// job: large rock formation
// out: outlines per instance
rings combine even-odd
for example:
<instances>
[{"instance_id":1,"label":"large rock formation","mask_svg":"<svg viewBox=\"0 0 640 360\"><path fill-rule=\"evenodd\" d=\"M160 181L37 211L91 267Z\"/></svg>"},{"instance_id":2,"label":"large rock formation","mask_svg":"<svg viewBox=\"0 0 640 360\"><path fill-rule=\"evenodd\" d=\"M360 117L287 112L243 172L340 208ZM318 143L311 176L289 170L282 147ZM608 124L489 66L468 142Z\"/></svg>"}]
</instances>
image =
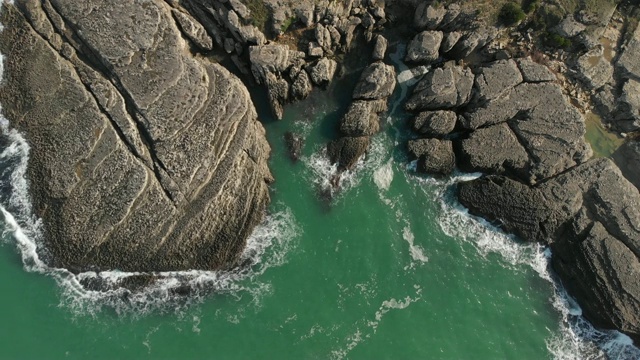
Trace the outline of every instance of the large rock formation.
<instances>
[{"instance_id":1,"label":"large rock formation","mask_svg":"<svg viewBox=\"0 0 640 360\"><path fill-rule=\"evenodd\" d=\"M491 176L461 184L459 188L459 200L473 213L501 223L504 229L528 240L550 243L553 251L553 266L569 291L576 298L583 309L586 317L599 327L618 329L630 335L636 341L640 340L640 228L640 194L623 176L614 163L606 158L587 162L534 187L529 186L502 176Z\"/></svg>"},{"instance_id":2,"label":"large rock formation","mask_svg":"<svg viewBox=\"0 0 640 360\"><path fill-rule=\"evenodd\" d=\"M31 146L28 174L35 213L44 220L46 252L41 253L50 265L75 271L116 269L128 271L151 271L220 268L232 264L244 247L246 238L262 217L269 199L267 184L271 179L266 161L270 151L247 90L240 81L221 66L190 54L188 40L201 33L197 29L183 35L185 17L177 16L166 2L155 0L125 0L116 2L57 0L26 0L3 6L2 21L6 28L0 35L0 49L5 56L5 82L0 90L4 113L26 137ZM201 37L203 47L210 45L205 37Z\"/></svg>"},{"instance_id":3,"label":"large rock formation","mask_svg":"<svg viewBox=\"0 0 640 360\"><path fill-rule=\"evenodd\" d=\"M385 64L381 61L377 61L368 66L362 73L353 93L353 101L340 122L339 129L342 136L328 144L327 151L331 163L338 164L339 171L349 170L355 166L360 158L366 153L370 144L370 137L379 131L379 114L387 110L387 100L394 90L396 85L395 70L391 65Z\"/></svg>"}]
</instances>

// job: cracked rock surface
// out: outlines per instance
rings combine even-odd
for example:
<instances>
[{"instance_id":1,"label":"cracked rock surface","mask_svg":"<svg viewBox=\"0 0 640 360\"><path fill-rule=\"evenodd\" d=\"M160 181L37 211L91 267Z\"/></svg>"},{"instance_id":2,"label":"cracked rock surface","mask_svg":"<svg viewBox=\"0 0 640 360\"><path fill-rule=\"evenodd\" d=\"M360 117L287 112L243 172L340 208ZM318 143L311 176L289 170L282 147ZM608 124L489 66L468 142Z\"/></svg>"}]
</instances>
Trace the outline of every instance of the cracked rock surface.
<instances>
[{"instance_id":1,"label":"cracked rock surface","mask_svg":"<svg viewBox=\"0 0 640 360\"><path fill-rule=\"evenodd\" d=\"M244 247L248 235L262 219L269 200L267 184L272 178L266 163L270 150L247 90L240 80L219 65L192 55L187 41L203 33L195 27L185 32L187 17L179 16L166 2L150 0L125 0L116 2L56 0L25 1L5 5L2 16L5 29L0 35L0 50L5 56L5 82L0 90L4 113L25 136L31 147L28 176L35 214L43 219L47 254L41 254L50 265L77 271L116 269L126 271L163 271L193 269L216 269L232 265ZM200 36L202 44L209 46L208 38Z\"/></svg>"}]
</instances>

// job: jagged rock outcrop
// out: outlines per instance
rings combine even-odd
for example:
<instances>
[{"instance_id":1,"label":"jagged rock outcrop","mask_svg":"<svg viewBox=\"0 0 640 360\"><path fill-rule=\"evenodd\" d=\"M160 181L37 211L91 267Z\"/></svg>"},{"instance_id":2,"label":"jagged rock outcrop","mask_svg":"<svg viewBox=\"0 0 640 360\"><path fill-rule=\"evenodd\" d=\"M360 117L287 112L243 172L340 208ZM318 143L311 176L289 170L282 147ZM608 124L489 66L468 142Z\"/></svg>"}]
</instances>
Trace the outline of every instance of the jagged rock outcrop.
<instances>
[{"instance_id":1,"label":"jagged rock outcrop","mask_svg":"<svg viewBox=\"0 0 640 360\"><path fill-rule=\"evenodd\" d=\"M637 140L630 140L618 148L612 156L612 158L616 164L620 169L625 177L640 190L640 142Z\"/></svg>"},{"instance_id":2,"label":"jagged rock outcrop","mask_svg":"<svg viewBox=\"0 0 640 360\"><path fill-rule=\"evenodd\" d=\"M339 171L350 170L366 152L370 143L370 137L379 131L380 127L379 121L379 114L387 110L387 99L394 91L396 84L395 69L391 66L379 61L368 66L362 73L353 93L353 101L347 112L340 121L339 129L342 136L328 144L327 150L331 162L338 165Z\"/></svg>"},{"instance_id":3,"label":"jagged rock outcrop","mask_svg":"<svg viewBox=\"0 0 640 360\"><path fill-rule=\"evenodd\" d=\"M457 119L457 114L452 111L441 110L439 111L425 111L420 113L412 119L412 127L415 132L428 137L443 137L453 132L455 128Z\"/></svg>"},{"instance_id":4,"label":"jagged rock outcrop","mask_svg":"<svg viewBox=\"0 0 640 360\"><path fill-rule=\"evenodd\" d=\"M0 90L4 113L25 136L31 146L28 174L35 213L44 220L46 252L41 254L50 265L78 271L94 270L155 271L195 269L216 269L232 265L244 247L246 238L263 217L269 198L267 184L272 178L266 164L270 149L245 85L221 66L190 54L188 45L170 7L166 2L147 0L126 0L115 2L56 0L26 0L4 5L1 19L6 28L0 35L0 49L5 56L5 82ZM187 39L199 33L188 30Z\"/></svg>"},{"instance_id":5,"label":"jagged rock outcrop","mask_svg":"<svg viewBox=\"0 0 640 360\"><path fill-rule=\"evenodd\" d=\"M590 161L532 187L502 176L488 176L459 185L458 198L474 214L499 222L506 231L516 234L526 240L550 243L554 254L553 263L554 268L571 294L576 297L586 317L599 327L618 329L628 334L636 341L640 340L640 236L640 193L623 176L613 162L607 159Z\"/></svg>"},{"instance_id":6,"label":"jagged rock outcrop","mask_svg":"<svg viewBox=\"0 0 640 360\"><path fill-rule=\"evenodd\" d=\"M474 75L470 69L455 65L455 61L446 62L442 68L437 68L426 74L422 80L418 83L414 89L412 97L408 100L405 106L409 111L434 110L449 109L465 105L469 102L472 88L474 83Z\"/></svg>"},{"instance_id":7,"label":"jagged rock outcrop","mask_svg":"<svg viewBox=\"0 0 640 360\"><path fill-rule=\"evenodd\" d=\"M412 159L417 159L417 170L420 172L433 174L448 175L452 173L455 167L455 157L452 142L448 140L432 139L420 139L416 140L409 140L408 145L409 153Z\"/></svg>"},{"instance_id":8,"label":"jagged rock outcrop","mask_svg":"<svg viewBox=\"0 0 640 360\"><path fill-rule=\"evenodd\" d=\"M438 59L442 40L443 38L443 33L439 31L424 31L415 36L408 46L407 53L405 60L406 62L421 63L431 63Z\"/></svg>"}]
</instances>

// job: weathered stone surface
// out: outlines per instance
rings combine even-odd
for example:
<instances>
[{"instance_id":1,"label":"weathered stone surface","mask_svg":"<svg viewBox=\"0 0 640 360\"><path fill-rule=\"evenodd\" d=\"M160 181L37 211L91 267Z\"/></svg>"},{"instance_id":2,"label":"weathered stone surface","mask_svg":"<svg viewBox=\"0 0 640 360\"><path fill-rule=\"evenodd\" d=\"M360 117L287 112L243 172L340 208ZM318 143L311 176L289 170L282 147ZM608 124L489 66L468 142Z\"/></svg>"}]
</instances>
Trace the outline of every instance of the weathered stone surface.
<instances>
[{"instance_id":1,"label":"weathered stone surface","mask_svg":"<svg viewBox=\"0 0 640 360\"><path fill-rule=\"evenodd\" d=\"M268 45L254 46L249 46L249 56L251 64L251 70L256 81L260 84L264 83L266 81L268 73L279 74L287 70L298 59L304 58L304 53L290 50L287 45L269 44Z\"/></svg>"},{"instance_id":2,"label":"weathered stone surface","mask_svg":"<svg viewBox=\"0 0 640 360\"><path fill-rule=\"evenodd\" d=\"M395 69L390 65L385 64L381 62L375 62L367 67L363 72L357 84L353 93L353 99L363 99L370 100L385 99L393 93L396 85L396 80Z\"/></svg>"},{"instance_id":3,"label":"weathered stone surface","mask_svg":"<svg viewBox=\"0 0 640 360\"><path fill-rule=\"evenodd\" d=\"M567 98L563 95L559 86L553 83L543 83L533 84L525 83L515 87L501 97L490 102L485 106L463 116L460 122L463 127L470 129L474 129L508 121L510 127L522 145L529 152L530 163L527 172L529 181L535 182L561 172L584 161L590 157L592 153L590 147L585 143L584 136L586 130L583 117L575 107L570 104Z\"/></svg>"},{"instance_id":4,"label":"weathered stone surface","mask_svg":"<svg viewBox=\"0 0 640 360\"><path fill-rule=\"evenodd\" d=\"M330 33L329 29L325 27L321 24L317 24L316 27L315 31L315 35L317 42L321 48L325 51L331 51L332 45L331 33Z\"/></svg>"},{"instance_id":5,"label":"weathered stone surface","mask_svg":"<svg viewBox=\"0 0 640 360\"><path fill-rule=\"evenodd\" d=\"M613 81L613 76L614 70L613 65L602 56L602 49L597 49L597 48L579 57L577 64L577 69L581 76L583 82L591 89L598 89L608 83Z\"/></svg>"},{"instance_id":6,"label":"weathered stone surface","mask_svg":"<svg viewBox=\"0 0 640 360\"><path fill-rule=\"evenodd\" d=\"M332 164L338 164L338 167L343 170L348 170L353 168L361 157L366 153L370 143L370 138L366 135L361 137L342 137L329 143L327 147L327 153Z\"/></svg>"},{"instance_id":7,"label":"weathered stone surface","mask_svg":"<svg viewBox=\"0 0 640 360\"><path fill-rule=\"evenodd\" d=\"M267 75L266 84L270 106L272 110L274 117L279 120L283 118L283 114L284 110L283 108L284 104L288 101L289 95L289 84L284 78L279 78L274 74L269 72Z\"/></svg>"},{"instance_id":8,"label":"weathered stone surface","mask_svg":"<svg viewBox=\"0 0 640 360\"><path fill-rule=\"evenodd\" d=\"M476 130L466 139L459 140L458 165L462 170L470 172L482 172L492 174L508 174L521 176L529 162L529 157L526 150L520 143L516 136L506 123L502 123L494 126Z\"/></svg>"},{"instance_id":9,"label":"weathered stone surface","mask_svg":"<svg viewBox=\"0 0 640 360\"><path fill-rule=\"evenodd\" d=\"M379 131L379 120L374 102L370 101L364 101L360 100L352 103L340 123L340 131L343 135L352 137L367 136L373 135Z\"/></svg>"},{"instance_id":10,"label":"weathered stone surface","mask_svg":"<svg viewBox=\"0 0 640 360\"><path fill-rule=\"evenodd\" d=\"M553 31L561 36L568 38L574 37L581 33L586 29L585 25L575 20L574 15L569 15L559 23L553 30Z\"/></svg>"},{"instance_id":11,"label":"weathered stone surface","mask_svg":"<svg viewBox=\"0 0 640 360\"><path fill-rule=\"evenodd\" d=\"M475 51L485 47L496 35L498 30L494 27L480 27L472 31L467 32L455 45L448 53L451 58L463 59L465 58Z\"/></svg>"},{"instance_id":12,"label":"weathered stone surface","mask_svg":"<svg viewBox=\"0 0 640 360\"><path fill-rule=\"evenodd\" d=\"M640 81L640 61L637 60L640 59L640 26L638 26L635 31L631 40L627 44L619 58L616 65L624 76Z\"/></svg>"},{"instance_id":13,"label":"weathered stone surface","mask_svg":"<svg viewBox=\"0 0 640 360\"><path fill-rule=\"evenodd\" d=\"M414 17L414 25L419 29L435 30L439 26L448 10L443 6L435 5L428 4L428 2L421 2L416 9Z\"/></svg>"},{"instance_id":14,"label":"weathered stone surface","mask_svg":"<svg viewBox=\"0 0 640 360\"><path fill-rule=\"evenodd\" d=\"M554 254L553 266L567 288L575 296L582 307L586 317L599 327L619 329L638 341L640 337L640 281L640 262L640 194L622 175L619 169L609 159L597 159L583 164L533 187L499 176L489 176L458 185L458 196L462 204L468 207L471 212L501 223L504 229L530 241L550 242Z\"/></svg>"},{"instance_id":15,"label":"weathered stone surface","mask_svg":"<svg viewBox=\"0 0 640 360\"><path fill-rule=\"evenodd\" d=\"M423 31L414 37L408 46L407 53L404 61L419 63L430 63L438 59L440 46L443 38L443 33L439 31Z\"/></svg>"},{"instance_id":16,"label":"weathered stone surface","mask_svg":"<svg viewBox=\"0 0 640 360\"><path fill-rule=\"evenodd\" d=\"M287 152L289 157L294 163L298 161L301 155L304 144L304 139L300 135L287 131L284 135L284 139Z\"/></svg>"},{"instance_id":17,"label":"weathered stone surface","mask_svg":"<svg viewBox=\"0 0 640 360\"><path fill-rule=\"evenodd\" d=\"M166 3L152 1L121 1L117 2L54 0L45 17L40 2L31 2L31 11L40 13L40 18L65 17L78 37L71 39L61 32L67 48L64 59L33 29L45 29L39 24L33 28L14 6L5 3L2 18L5 29L0 35L0 50L5 56L5 82L0 90L3 112L26 137L31 146L28 174L35 213L44 220L44 241L49 255L42 255L50 265L76 271L117 269L127 271L154 271L196 269L216 269L233 264L244 247L246 238L262 218L269 199L266 181L271 179L266 161L270 150L247 90L241 82L221 66L192 57ZM91 49L81 60L71 46L79 52Z\"/></svg>"},{"instance_id":18,"label":"weathered stone surface","mask_svg":"<svg viewBox=\"0 0 640 360\"><path fill-rule=\"evenodd\" d=\"M529 57L517 59L517 64L522 74L523 80L530 83L543 82L553 81L557 80L555 74L546 66L535 62Z\"/></svg>"},{"instance_id":19,"label":"weathered stone surface","mask_svg":"<svg viewBox=\"0 0 640 360\"><path fill-rule=\"evenodd\" d=\"M448 140L430 139L420 139L416 140L410 140L408 143L409 153L412 157L417 159L417 171L424 173L431 174L448 175L452 173L455 167L456 162L452 142Z\"/></svg>"},{"instance_id":20,"label":"weathered stone surface","mask_svg":"<svg viewBox=\"0 0 640 360\"><path fill-rule=\"evenodd\" d=\"M189 15L176 9L172 9L172 13L177 22L185 35L195 44L200 48L204 50L213 50L213 40L207 33L203 26L193 18Z\"/></svg>"},{"instance_id":21,"label":"weathered stone surface","mask_svg":"<svg viewBox=\"0 0 640 360\"><path fill-rule=\"evenodd\" d=\"M310 70L310 74L312 82L319 86L327 86L331 82L333 78L337 68L337 64L334 60L326 58L321 58L316 64L312 66Z\"/></svg>"},{"instance_id":22,"label":"weathered stone surface","mask_svg":"<svg viewBox=\"0 0 640 360\"><path fill-rule=\"evenodd\" d=\"M475 78L475 87L480 97L485 100L490 100L496 98L524 80L516 63L512 58L508 60L499 60L481 68Z\"/></svg>"},{"instance_id":23,"label":"weathered stone surface","mask_svg":"<svg viewBox=\"0 0 640 360\"><path fill-rule=\"evenodd\" d=\"M407 110L411 111L430 110L449 109L467 104L469 101L474 81L474 76L470 69L455 65L452 61L446 63L443 68L438 68L426 74L422 80L416 85L413 95L406 103Z\"/></svg>"},{"instance_id":24,"label":"weathered stone surface","mask_svg":"<svg viewBox=\"0 0 640 360\"><path fill-rule=\"evenodd\" d=\"M637 343L640 338L640 284L638 280L640 276L640 261L625 245L614 237L598 222L589 224L582 234L570 234L572 243L564 246L557 245L553 247L554 255L552 259L554 268L561 277L566 288L578 301L586 318L596 326L602 328L617 329L630 335Z\"/></svg>"},{"instance_id":25,"label":"weathered stone surface","mask_svg":"<svg viewBox=\"0 0 640 360\"><path fill-rule=\"evenodd\" d=\"M620 169L623 175L640 190L640 142L636 140L629 140L619 148L612 156L612 158Z\"/></svg>"},{"instance_id":26,"label":"weathered stone surface","mask_svg":"<svg viewBox=\"0 0 640 360\"><path fill-rule=\"evenodd\" d=\"M291 94L294 99L300 100L305 98L309 96L309 95L313 89L312 85L311 80L307 72L303 68L298 73L291 87Z\"/></svg>"},{"instance_id":27,"label":"weathered stone surface","mask_svg":"<svg viewBox=\"0 0 640 360\"><path fill-rule=\"evenodd\" d=\"M462 33L458 31L453 31L445 34L441 43L440 51L443 55L444 54L448 53L456 44L461 38L462 37Z\"/></svg>"},{"instance_id":28,"label":"weathered stone surface","mask_svg":"<svg viewBox=\"0 0 640 360\"><path fill-rule=\"evenodd\" d=\"M415 131L428 137L442 137L452 132L455 127L457 119L457 114L452 111L424 111L415 116L412 121L412 126Z\"/></svg>"},{"instance_id":29,"label":"weathered stone surface","mask_svg":"<svg viewBox=\"0 0 640 360\"><path fill-rule=\"evenodd\" d=\"M375 60L383 60L385 56L388 44L388 43L387 39L383 36L378 34L375 38L375 44L373 53L372 58Z\"/></svg>"},{"instance_id":30,"label":"weathered stone surface","mask_svg":"<svg viewBox=\"0 0 640 360\"><path fill-rule=\"evenodd\" d=\"M633 79L629 79L624 84L622 88L622 94L618 99L615 114L615 124L617 128L628 132L640 130L640 82Z\"/></svg>"}]
</instances>

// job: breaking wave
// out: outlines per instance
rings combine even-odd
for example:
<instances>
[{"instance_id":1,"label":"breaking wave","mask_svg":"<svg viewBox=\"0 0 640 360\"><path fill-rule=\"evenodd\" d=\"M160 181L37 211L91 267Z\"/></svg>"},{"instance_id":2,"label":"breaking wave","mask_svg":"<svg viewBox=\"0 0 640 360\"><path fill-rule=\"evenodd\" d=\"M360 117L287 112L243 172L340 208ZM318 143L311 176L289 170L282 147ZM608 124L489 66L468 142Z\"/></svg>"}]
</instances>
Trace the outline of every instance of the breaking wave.
<instances>
[{"instance_id":1,"label":"breaking wave","mask_svg":"<svg viewBox=\"0 0 640 360\"><path fill-rule=\"evenodd\" d=\"M435 198L440 204L442 210L438 222L443 232L447 235L472 244L483 257L492 253L499 254L504 261L511 266L528 266L553 286L552 304L560 316L559 331L546 341L548 350L555 359L600 359L604 358L621 360L632 359L640 359L640 349L634 346L631 339L620 332L598 330L582 316L582 311L577 303L567 293L551 269L551 250L543 245L530 243L520 243L512 236L506 234L482 218L471 216L464 207L456 201L452 190L456 183L477 178L481 174L458 174L447 180L439 180L432 178L416 178L423 190Z\"/></svg>"},{"instance_id":2,"label":"breaking wave","mask_svg":"<svg viewBox=\"0 0 640 360\"><path fill-rule=\"evenodd\" d=\"M30 147L22 135L9 127L9 123L4 117L0 117L0 143L3 147L0 157L0 211L4 224L2 237L5 242L12 241L16 244L26 270L52 276L62 289L62 303L77 313L95 314L106 308L114 309L118 314L131 313L140 315L155 311L175 311L202 301L210 293L247 291L256 297L265 286L256 279L269 268L282 265L286 260L286 255L299 231L291 212L287 209L268 215L263 223L254 230L240 259L241 267L227 271L189 271L145 273L110 271L73 274L65 269L48 267L42 259L47 253L41 243L42 235L42 223L32 212L26 176ZM154 280L149 286L133 291L120 286L120 282L145 276ZM100 284L100 290L91 290L91 284Z\"/></svg>"}]
</instances>

